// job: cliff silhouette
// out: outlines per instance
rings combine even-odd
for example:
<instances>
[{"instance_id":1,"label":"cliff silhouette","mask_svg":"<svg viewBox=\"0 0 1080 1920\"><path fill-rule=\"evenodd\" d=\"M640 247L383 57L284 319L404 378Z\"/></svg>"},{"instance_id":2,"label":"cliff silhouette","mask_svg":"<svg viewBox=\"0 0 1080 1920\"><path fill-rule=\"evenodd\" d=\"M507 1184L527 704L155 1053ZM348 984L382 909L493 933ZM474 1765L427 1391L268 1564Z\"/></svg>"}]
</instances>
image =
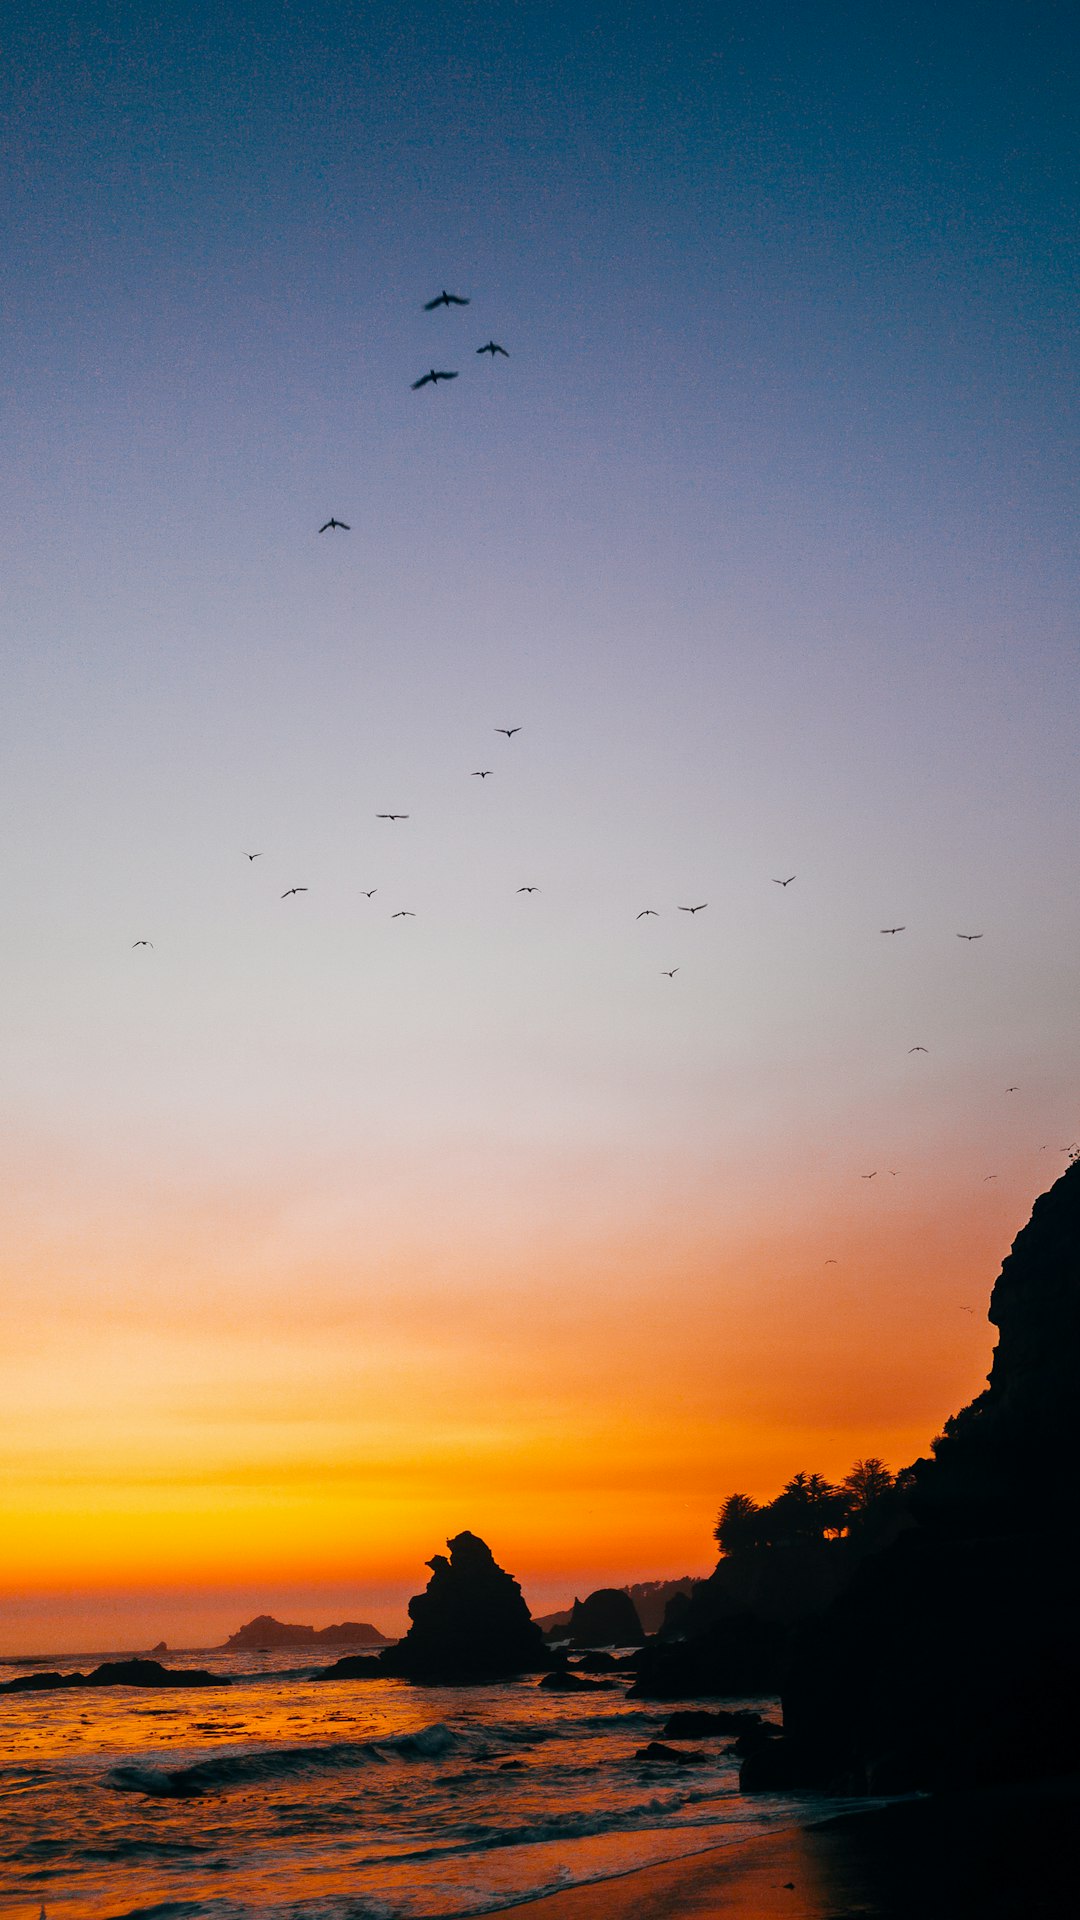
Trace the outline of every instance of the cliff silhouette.
<instances>
[{"instance_id":1,"label":"cliff silhouette","mask_svg":"<svg viewBox=\"0 0 1080 1920\"><path fill-rule=\"evenodd\" d=\"M261 1615L246 1623L227 1639L225 1650L261 1650L307 1646L383 1646L388 1638L370 1623L346 1622L320 1629L308 1625L283 1623L271 1616Z\"/></svg>"},{"instance_id":2,"label":"cliff silhouette","mask_svg":"<svg viewBox=\"0 0 1080 1920\"><path fill-rule=\"evenodd\" d=\"M850 1792L882 1792L1009 1782L1067 1772L1075 1766L1075 1728L1080 1701L1074 1570L1080 1401L1080 1164L1073 1164L1036 1204L993 1286L989 1317L1000 1333L986 1390L948 1422L931 1458L915 1463L906 1496L911 1523L889 1546L867 1555L833 1605L794 1636L782 1690L785 1731L748 1754L743 1775L746 1788L813 1786Z\"/></svg>"},{"instance_id":3,"label":"cliff silhouette","mask_svg":"<svg viewBox=\"0 0 1080 1920\"><path fill-rule=\"evenodd\" d=\"M532 1620L518 1582L497 1565L486 1543L467 1530L447 1542L449 1557L437 1553L428 1563L432 1576L424 1593L411 1598L408 1609L412 1625L403 1639L378 1656L383 1672L423 1683L453 1685L481 1683L547 1669L553 1664L541 1631Z\"/></svg>"}]
</instances>

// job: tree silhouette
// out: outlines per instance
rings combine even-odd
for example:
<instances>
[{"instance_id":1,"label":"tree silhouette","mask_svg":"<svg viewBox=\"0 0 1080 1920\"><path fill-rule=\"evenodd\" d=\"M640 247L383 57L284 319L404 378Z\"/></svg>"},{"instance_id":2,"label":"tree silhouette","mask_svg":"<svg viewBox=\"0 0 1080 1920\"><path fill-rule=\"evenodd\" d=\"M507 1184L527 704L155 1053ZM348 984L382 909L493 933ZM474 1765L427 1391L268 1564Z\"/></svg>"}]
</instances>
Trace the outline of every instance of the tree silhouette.
<instances>
[{"instance_id":1,"label":"tree silhouette","mask_svg":"<svg viewBox=\"0 0 1080 1920\"><path fill-rule=\"evenodd\" d=\"M723 1554L730 1554L759 1544L760 1507L751 1497L741 1493L734 1493L725 1500L720 1510L714 1532L714 1536Z\"/></svg>"}]
</instances>

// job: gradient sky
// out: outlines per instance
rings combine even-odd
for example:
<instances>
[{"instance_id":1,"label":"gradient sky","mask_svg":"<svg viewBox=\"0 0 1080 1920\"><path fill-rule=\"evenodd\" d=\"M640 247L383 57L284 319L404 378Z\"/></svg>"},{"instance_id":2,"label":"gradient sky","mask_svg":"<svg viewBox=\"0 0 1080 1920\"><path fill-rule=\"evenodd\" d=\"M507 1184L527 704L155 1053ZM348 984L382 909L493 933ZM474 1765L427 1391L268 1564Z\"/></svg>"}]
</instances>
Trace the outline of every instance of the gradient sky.
<instances>
[{"instance_id":1,"label":"gradient sky","mask_svg":"<svg viewBox=\"0 0 1080 1920\"><path fill-rule=\"evenodd\" d=\"M1076 14L1062 5L757 5L298 5L5 7L3 610L3 1336L0 1342L0 1649L217 1638L254 1610L398 1623L430 1552L462 1525L483 1533L538 1607L605 1581L708 1570L716 1505L734 1487L767 1497L796 1469L842 1473L857 1454L909 1461L983 1381L993 1343L984 1308L1001 1257L1077 1133L1077 1021ZM441 286L471 296L468 309L423 313ZM410 391L429 366L461 368L456 384Z\"/></svg>"}]
</instances>

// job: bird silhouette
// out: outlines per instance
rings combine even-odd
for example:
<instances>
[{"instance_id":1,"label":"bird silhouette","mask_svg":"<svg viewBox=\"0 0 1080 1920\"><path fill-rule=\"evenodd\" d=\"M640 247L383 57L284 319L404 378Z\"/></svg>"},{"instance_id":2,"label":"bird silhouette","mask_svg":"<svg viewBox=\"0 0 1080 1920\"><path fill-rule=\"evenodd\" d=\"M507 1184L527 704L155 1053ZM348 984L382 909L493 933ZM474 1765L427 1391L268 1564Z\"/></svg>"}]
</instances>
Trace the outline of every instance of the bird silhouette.
<instances>
[{"instance_id":1,"label":"bird silhouette","mask_svg":"<svg viewBox=\"0 0 1080 1920\"><path fill-rule=\"evenodd\" d=\"M500 354L504 357L509 357L507 351L500 345L491 340L476 350L478 354L488 353L493 359L496 354Z\"/></svg>"},{"instance_id":2,"label":"bird silhouette","mask_svg":"<svg viewBox=\"0 0 1080 1920\"><path fill-rule=\"evenodd\" d=\"M370 890L361 890L362 895L369 899L373 897L374 893L379 889L374 888Z\"/></svg>"},{"instance_id":3,"label":"bird silhouette","mask_svg":"<svg viewBox=\"0 0 1080 1920\"><path fill-rule=\"evenodd\" d=\"M987 1176L984 1176L984 1183L988 1181L996 1180L997 1176L995 1172Z\"/></svg>"},{"instance_id":4,"label":"bird silhouette","mask_svg":"<svg viewBox=\"0 0 1080 1920\"><path fill-rule=\"evenodd\" d=\"M303 893L309 890L306 886L294 886L283 893L280 897L283 899L299 893Z\"/></svg>"},{"instance_id":5,"label":"bird silhouette","mask_svg":"<svg viewBox=\"0 0 1080 1920\"><path fill-rule=\"evenodd\" d=\"M514 737L512 736L523 729L519 726L509 728L499 727L494 730L506 736L508 739Z\"/></svg>"},{"instance_id":6,"label":"bird silhouette","mask_svg":"<svg viewBox=\"0 0 1080 1920\"><path fill-rule=\"evenodd\" d=\"M144 939L142 939L132 943L132 949L139 947L153 947L153 943Z\"/></svg>"},{"instance_id":7,"label":"bird silhouette","mask_svg":"<svg viewBox=\"0 0 1080 1920\"><path fill-rule=\"evenodd\" d=\"M251 852L244 852L243 857L248 858L249 862L253 862L255 858L262 857L262 852L249 853Z\"/></svg>"},{"instance_id":8,"label":"bird silhouette","mask_svg":"<svg viewBox=\"0 0 1080 1920\"><path fill-rule=\"evenodd\" d=\"M882 934L896 934L906 929L904 925L884 928L880 930Z\"/></svg>"},{"instance_id":9,"label":"bird silhouette","mask_svg":"<svg viewBox=\"0 0 1080 1920\"><path fill-rule=\"evenodd\" d=\"M657 910L646 909L640 911L636 916L636 918L647 917L659 917L657 911Z\"/></svg>"},{"instance_id":10,"label":"bird silhouette","mask_svg":"<svg viewBox=\"0 0 1080 1920\"><path fill-rule=\"evenodd\" d=\"M839 1264L835 1258L831 1257L825 1260L823 1264Z\"/></svg>"},{"instance_id":11,"label":"bird silhouette","mask_svg":"<svg viewBox=\"0 0 1080 1920\"><path fill-rule=\"evenodd\" d=\"M537 886L531 885L521 886L516 890L519 893L526 893L531 894L540 890Z\"/></svg>"},{"instance_id":12,"label":"bird silhouette","mask_svg":"<svg viewBox=\"0 0 1080 1920\"><path fill-rule=\"evenodd\" d=\"M908 1054L917 1052L928 1053L928 1049L924 1046L920 1045L909 1047Z\"/></svg>"},{"instance_id":13,"label":"bird silhouette","mask_svg":"<svg viewBox=\"0 0 1080 1920\"><path fill-rule=\"evenodd\" d=\"M424 304L423 311L433 311L441 306L457 305L462 306L470 304L470 300L466 297L456 296L449 293L444 288L438 296Z\"/></svg>"},{"instance_id":14,"label":"bird silhouette","mask_svg":"<svg viewBox=\"0 0 1080 1920\"><path fill-rule=\"evenodd\" d=\"M861 1177L867 1180L873 1179L876 1175L876 1170L871 1172L862 1174Z\"/></svg>"},{"instance_id":15,"label":"bird silhouette","mask_svg":"<svg viewBox=\"0 0 1080 1920\"><path fill-rule=\"evenodd\" d=\"M402 813L388 813L377 813L375 818L393 821L408 819L410 815Z\"/></svg>"},{"instance_id":16,"label":"bird silhouette","mask_svg":"<svg viewBox=\"0 0 1080 1920\"><path fill-rule=\"evenodd\" d=\"M795 877L798 877L794 874L785 879L774 879L774 884L777 884L784 888L791 884Z\"/></svg>"},{"instance_id":17,"label":"bird silhouette","mask_svg":"<svg viewBox=\"0 0 1080 1920\"><path fill-rule=\"evenodd\" d=\"M328 530L351 530L348 523L339 522L332 516L319 530L320 534Z\"/></svg>"},{"instance_id":18,"label":"bird silhouette","mask_svg":"<svg viewBox=\"0 0 1080 1920\"><path fill-rule=\"evenodd\" d=\"M492 770L488 769L484 770L474 770L474 771L471 777L478 777L482 779L490 776Z\"/></svg>"},{"instance_id":19,"label":"bird silhouette","mask_svg":"<svg viewBox=\"0 0 1080 1920\"><path fill-rule=\"evenodd\" d=\"M708 904L707 902L694 906L680 906L679 910L694 914L704 909Z\"/></svg>"},{"instance_id":20,"label":"bird silhouette","mask_svg":"<svg viewBox=\"0 0 1080 1920\"><path fill-rule=\"evenodd\" d=\"M415 913L410 910L399 910L390 916L393 918L404 917L416 917Z\"/></svg>"},{"instance_id":21,"label":"bird silhouette","mask_svg":"<svg viewBox=\"0 0 1080 1920\"><path fill-rule=\"evenodd\" d=\"M956 936L967 941L972 941L980 939L984 937L982 932L970 934L966 933L960 933Z\"/></svg>"},{"instance_id":22,"label":"bird silhouette","mask_svg":"<svg viewBox=\"0 0 1080 1920\"><path fill-rule=\"evenodd\" d=\"M432 369L412 384L412 390L416 390L430 384L451 380L458 377L458 372L454 370L440 370Z\"/></svg>"},{"instance_id":23,"label":"bird silhouette","mask_svg":"<svg viewBox=\"0 0 1080 1920\"><path fill-rule=\"evenodd\" d=\"M680 969L677 967L670 970L662 970L663 977L673 978Z\"/></svg>"}]
</instances>

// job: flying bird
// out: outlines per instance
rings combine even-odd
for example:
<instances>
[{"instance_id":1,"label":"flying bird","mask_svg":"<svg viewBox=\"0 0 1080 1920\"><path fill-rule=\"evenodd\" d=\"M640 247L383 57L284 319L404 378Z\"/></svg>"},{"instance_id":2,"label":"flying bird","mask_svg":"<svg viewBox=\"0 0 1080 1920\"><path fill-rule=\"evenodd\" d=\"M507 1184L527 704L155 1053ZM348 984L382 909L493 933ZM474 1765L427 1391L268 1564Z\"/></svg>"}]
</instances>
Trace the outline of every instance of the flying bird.
<instances>
[{"instance_id":1,"label":"flying bird","mask_svg":"<svg viewBox=\"0 0 1080 1920\"><path fill-rule=\"evenodd\" d=\"M1007 1094L1019 1090L1018 1085L1009 1085L1005 1090Z\"/></svg>"},{"instance_id":2,"label":"flying bird","mask_svg":"<svg viewBox=\"0 0 1080 1920\"><path fill-rule=\"evenodd\" d=\"M928 1049L924 1046L920 1045L909 1047L909 1053L921 1052L928 1053Z\"/></svg>"},{"instance_id":3,"label":"flying bird","mask_svg":"<svg viewBox=\"0 0 1080 1920\"><path fill-rule=\"evenodd\" d=\"M796 875L792 875L785 879L774 879L774 884L777 884L784 888L791 884Z\"/></svg>"},{"instance_id":4,"label":"flying bird","mask_svg":"<svg viewBox=\"0 0 1080 1920\"><path fill-rule=\"evenodd\" d=\"M500 354L504 357L509 357L507 351L500 345L491 340L476 350L478 354L488 353L493 359L496 354Z\"/></svg>"},{"instance_id":5,"label":"flying bird","mask_svg":"<svg viewBox=\"0 0 1080 1920\"><path fill-rule=\"evenodd\" d=\"M906 929L904 925L885 928L880 930L882 934L896 934Z\"/></svg>"},{"instance_id":6,"label":"flying bird","mask_svg":"<svg viewBox=\"0 0 1080 1920\"><path fill-rule=\"evenodd\" d=\"M647 917L659 917L657 911L657 910L646 909L640 911L636 916L636 918Z\"/></svg>"},{"instance_id":7,"label":"flying bird","mask_svg":"<svg viewBox=\"0 0 1080 1920\"><path fill-rule=\"evenodd\" d=\"M831 1257L825 1260L823 1264L838 1264L837 1258Z\"/></svg>"},{"instance_id":8,"label":"flying bird","mask_svg":"<svg viewBox=\"0 0 1080 1920\"><path fill-rule=\"evenodd\" d=\"M410 815L402 813L377 813L375 817L379 819L383 819L392 821L408 819Z\"/></svg>"},{"instance_id":9,"label":"flying bird","mask_svg":"<svg viewBox=\"0 0 1080 1920\"><path fill-rule=\"evenodd\" d=\"M670 970L662 970L663 974L663 977L673 978L680 969L677 967Z\"/></svg>"},{"instance_id":10,"label":"flying bird","mask_svg":"<svg viewBox=\"0 0 1080 1920\"><path fill-rule=\"evenodd\" d=\"M370 899L378 889L374 888L370 890L360 890L364 897Z\"/></svg>"},{"instance_id":11,"label":"flying bird","mask_svg":"<svg viewBox=\"0 0 1080 1920\"><path fill-rule=\"evenodd\" d=\"M294 886L283 893L280 897L283 899L299 893L303 893L309 890L306 886Z\"/></svg>"},{"instance_id":12,"label":"flying bird","mask_svg":"<svg viewBox=\"0 0 1080 1920\"><path fill-rule=\"evenodd\" d=\"M970 934L966 933L958 933L957 937L969 941L973 941L983 937L983 932Z\"/></svg>"},{"instance_id":13,"label":"flying bird","mask_svg":"<svg viewBox=\"0 0 1080 1920\"><path fill-rule=\"evenodd\" d=\"M860 1175L864 1179L869 1180L876 1177L876 1169L874 1171Z\"/></svg>"},{"instance_id":14,"label":"flying bird","mask_svg":"<svg viewBox=\"0 0 1080 1920\"><path fill-rule=\"evenodd\" d=\"M249 853L251 852L244 852L243 857L247 857L250 863L255 859L262 856L262 852Z\"/></svg>"},{"instance_id":15,"label":"flying bird","mask_svg":"<svg viewBox=\"0 0 1080 1920\"><path fill-rule=\"evenodd\" d=\"M993 1173L987 1176L984 1176L984 1183L988 1181L995 1180L997 1177L996 1173Z\"/></svg>"},{"instance_id":16,"label":"flying bird","mask_svg":"<svg viewBox=\"0 0 1080 1920\"><path fill-rule=\"evenodd\" d=\"M412 384L412 390L416 390L430 383L434 384L440 381L447 381L458 377L458 372L454 370L431 370Z\"/></svg>"},{"instance_id":17,"label":"flying bird","mask_svg":"<svg viewBox=\"0 0 1080 1920\"><path fill-rule=\"evenodd\" d=\"M404 917L416 917L415 913L410 910L399 910L390 916L393 918Z\"/></svg>"},{"instance_id":18,"label":"flying bird","mask_svg":"<svg viewBox=\"0 0 1080 1920\"><path fill-rule=\"evenodd\" d=\"M537 886L531 885L521 886L516 890L519 893L526 893L531 894L540 890Z\"/></svg>"},{"instance_id":19,"label":"flying bird","mask_svg":"<svg viewBox=\"0 0 1080 1920\"><path fill-rule=\"evenodd\" d=\"M153 943L147 940L143 939L132 943L132 949L139 947L153 947Z\"/></svg>"},{"instance_id":20,"label":"flying bird","mask_svg":"<svg viewBox=\"0 0 1080 1920\"><path fill-rule=\"evenodd\" d=\"M707 901L696 906L680 906L679 910L694 914L704 909L708 905Z\"/></svg>"},{"instance_id":21,"label":"flying bird","mask_svg":"<svg viewBox=\"0 0 1080 1920\"><path fill-rule=\"evenodd\" d=\"M444 289L439 296L424 304L423 311L433 311L441 306L464 305L470 304L470 300L466 297L456 296L449 293Z\"/></svg>"},{"instance_id":22,"label":"flying bird","mask_svg":"<svg viewBox=\"0 0 1080 1920\"><path fill-rule=\"evenodd\" d=\"M471 777L478 777L482 779L490 776L492 770L488 769L484 770L474 770L474 771Z\"/></svg>"},{"instance_id":23,"label":"flying bird","mask_svg":"<svg viewBox=\"0 0 1080 1920\"><path fill-rule=\"evenodd\" d=\"M523 729L519 726L509 728L499 727L494 730L504 735L509 739L519 731Z\"/></svg>"},{"instance_id":24,"label":"flying bird","mask_svg":"<svg viewBox=\"0 0 1080 1920\"><path fill-rule=\"evenodd\" d=\"M351 530L349 524L337 521L333 516L318 530L320 534L328 530Z\"/></svg>"}]
</instances>

